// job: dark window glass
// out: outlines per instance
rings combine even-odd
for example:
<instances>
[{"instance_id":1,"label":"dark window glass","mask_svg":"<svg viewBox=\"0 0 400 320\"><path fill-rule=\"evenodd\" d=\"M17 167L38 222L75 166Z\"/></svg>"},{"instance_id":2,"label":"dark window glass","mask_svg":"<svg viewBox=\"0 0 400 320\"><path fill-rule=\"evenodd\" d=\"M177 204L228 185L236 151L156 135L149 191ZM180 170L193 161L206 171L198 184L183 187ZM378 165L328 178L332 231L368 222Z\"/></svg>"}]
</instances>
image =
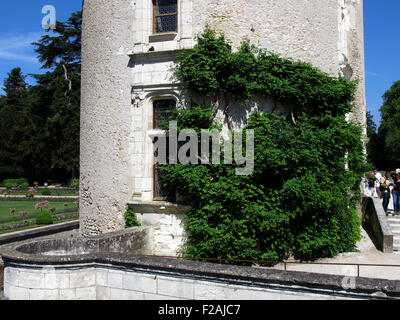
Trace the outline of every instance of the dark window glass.
<instances>
[{"instance_id":1,"label":"dark window glass","mask_svg":"<svg viewBox=\"0 0 400 320\"><path fill-rule=\"evenodd\" d=\"M154 121L153 119L154 127L155 128L162 129L166 129L165 124L166 120L168 120L172 110L175 108L176 104L175 100L159 100L154 102L153 107L154 115L153 113Z\"/></svg>"},{"instance_id":2,"label":"dark window glass","mask_svg":"<svg viewBox=\"0 0 400 320\"><path fill-rule=\"evenodd\" d=\"M172 32L177 31L177 0L153 0L154 12L154 25L153 29L154 33Z\"/></svg>"},{"instance_id":3,"label":"dark window glass","mask_svg":"<svg viewBox=\"0 0 400 320\"><path fill-rule=\"evenodd\" d=\"M157 200L168 200L172 202L176 201L176 198L174 194L172 194L162 187L162 179L164 174L163 170L159 167L155 166L154 169L154 199Z\"/></svg>"}]
</instances>

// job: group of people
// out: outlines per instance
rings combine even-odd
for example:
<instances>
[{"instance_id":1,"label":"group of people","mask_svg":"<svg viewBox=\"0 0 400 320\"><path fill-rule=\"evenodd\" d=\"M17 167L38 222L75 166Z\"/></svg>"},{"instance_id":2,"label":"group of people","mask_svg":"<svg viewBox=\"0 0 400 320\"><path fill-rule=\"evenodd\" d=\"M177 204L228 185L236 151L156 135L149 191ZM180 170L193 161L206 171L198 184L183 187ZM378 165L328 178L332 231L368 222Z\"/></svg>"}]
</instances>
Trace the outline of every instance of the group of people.
<instances>
[{"instance_id":1,"label":"group of people","mask_svg":"<svg viewBox=\"0 0 400 320\"><path fill-rule=\"evenodd\" d=\"M368 179L368 192L370 196L374 197L378 197L382 199L383 207L386 214L388 217L388 207L390 200L391 196L393 196L393 200L394 206L393 216L400 215L400 169L396 169L394 178L388 170L383 177L378 170L374 170L370 175Z\"/></svg>"}]
</instances>

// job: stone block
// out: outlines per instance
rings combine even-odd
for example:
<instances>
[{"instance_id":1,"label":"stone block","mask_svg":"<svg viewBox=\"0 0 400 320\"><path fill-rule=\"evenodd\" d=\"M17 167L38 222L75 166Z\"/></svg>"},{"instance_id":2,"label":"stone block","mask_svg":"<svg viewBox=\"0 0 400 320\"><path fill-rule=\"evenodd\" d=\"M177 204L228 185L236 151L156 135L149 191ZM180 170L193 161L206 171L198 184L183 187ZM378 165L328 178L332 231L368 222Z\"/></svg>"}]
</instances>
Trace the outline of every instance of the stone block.
<instances>
[{"instance_id":1,"label":"stone block","mask_svg":"<svg viewBox=\"0 0 400 320\"><path fill-rule=\"evenodd\" d=\"M30 272L26 270L20 270L18 274L18 286L22 288L30 288L41 289L45 287L44 278L44 274L40 273Z\"/></svg>"},{"instance_id":2,"label":"stone block","mask_svg":"<svg viewBox=\"0 0 400 320\"><path fill-rule=\"evenodd\" d=\"M57 289L38 289L34 290L30 290L30 300L59 300L59 290Z\"/></svg>"},{"instance_id":3,"label":"stone block","mask_svg":"<svg viewBox=\"0 0 400 320\"><path fill-rule=\"evenodd\" d=\"M97 269L96 272L96 285L100 286L104 286L104 287L108 286L108 270L102 269Z\"/></svg>"},{"instance_id":4,"label":"stone block","mask_svg":"<svg viewBox=\"0 0 400 320\"><path fill-rule=\"evenodd\" d=\"M158 287L157 294L162 295L170 296L182 299L194 299L194 281L179 279L174 279L164 278L158 277L157 282L158 280Z\"/></svg>"},{"instance_id":5,"label":"stone block","mask_svg":"<svg viewBox=\"0 0 400 320\"><path fill-rule=\"evenodd\" d=\"M144 293L142 292L132 291L120 289L111 288L110 290L111 300L144 300Z\"/></svg>"},{"instance_id":6,"label":"stone block","mask_svg":"<svg viewBox=\"0 0 400 320\"><path fill-rule=\"evenodd\" d=\"M6 283L14 286L18 286L18 269L9 267L6 267L4 271L4 281L5 285Z\"/></svg>"},{"instance_id":7,"label":"stone block","mask_svg":"<svg viewBox=\"0 0 400 320\"><path fill-rule=\"evenodd\" d=\"M60 300L75 300L76 298L76 289L61 289L60 288L59 293Z\"/></svg>"},{"instance_id":8,"label":"stone block","mask_svg":"<svg viewBox=\"0 0 400 320\"><path fill-rule=\"evenodd\" d=\"M195 282L194 287L194 300L230 300L234 299L234 289L229 288L227 285L219 284L211 282L207 282L201 281L203 282Z\"/></svg>"},{"instance_id":9,"label":"stone block","mask_svg":"<svg viewBox=\"0 0 400 320\"><path fill-rule=\"evenodd\" d=\"M7 285L5 288L5 297L11 300L29 300L30 296L29 293L29 289L17 287L12 285Z\"/></svg>"},{"instance_id":10,"label":"stone block","mask_svg":"<svg viewBox=\"0 0 400 320\"><path fill-rule=\"evenodd\" d=\"M96 299L99 300L110 300L111 298L111 289L107 287L103 286L97 286L96 293Z\"/></svg>"},{"instance_id":11,"label":"stone block","mask_svg":"<svg viewBox=\"0 0 400 320\"><path fill-rule=\"evenodd\" d=\"M157 294L157 277L144 274L129 273L125 273L123 280L123 289L147 293Z\"/></svg>"},{"instance_id":12,"label":"stone block","mask_svg":"<svg viewBox=\"0 0 400 320\"><path fill-rule=\"evenodd\" d=\"M64 289L69 288L70 280L69 274L67 273L60 273L56 272L54 273L48 273L44 275L44 282L45 286L43 287L46 289Z\"/></svg>"},{"instance_id":13,"label":"stone block","mask_svg":"<svg viewBox=\"0 0 400 320\"><path fill-rule=\"evenodd\" d=\"M93 286L95 286L96 282L96 273L94 269L86 269L88 270L83 270L71 271L70 278L70 288L85 288Z\"/></svg>"},{"instance_id":14,"label":"stone block","mask_svg":"<svg viewBox=\"0 0 400 320\"><path fill-rule=\"evenodd\" d=\"M182 300L179 298L168 296L161 295L157 294L154 294L144 293L144 300Z\"/></svg>"},{"instance_id":15,"label":"stone block","mask_svg":"<svg viewBox=\"0 0 400 320\"><path fill-rule=\"evenodd\" d=\"M76 291L76 300L96 300L97 295L95 286L91 287L83 288L77 288Z\"/></svg>"},{"instance_id":16,"label":"stone block","mask_svg":"<svg viewBox=\"0 0 400 320\"><path fill-rule=\"evenodd\" d=\"M108 286L111 288L118 288L122 289L123 287L123 272L119 272L109 271L108 274Z\"/></svg>"}]
</instances>

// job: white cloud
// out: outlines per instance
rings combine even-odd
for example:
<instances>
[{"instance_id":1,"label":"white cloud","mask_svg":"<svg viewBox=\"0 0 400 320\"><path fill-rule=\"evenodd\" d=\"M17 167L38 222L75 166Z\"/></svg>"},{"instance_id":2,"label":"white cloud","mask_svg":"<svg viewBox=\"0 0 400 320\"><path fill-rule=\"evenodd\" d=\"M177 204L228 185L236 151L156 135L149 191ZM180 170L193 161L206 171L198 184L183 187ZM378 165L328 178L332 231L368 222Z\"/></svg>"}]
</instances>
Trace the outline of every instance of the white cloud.
<instances>
[{"instance_id":1,"label":"white cloud","mask_svg":"<svg viewBox=\"0 0 400 320\"><path fill-rule=\"evenodd\" d=\"M33 33L28 33L24 35L12 36L0 36L0 60L14 60L27 62L34 63L38 63L36 55L33 50L31 43L39 40L42 33L40 32Z\"/></svg>"},{"instance_id":2,"label":"white cloud","mask_svg":"<svg viewBox=\"0 0 400 320\"><path fill-rule=\"evenodd\" d=\"M385 78L382 74L374 73L375 72L366 71L366 75L367 75L379 78Z\"/></svg>"}]
</instances>

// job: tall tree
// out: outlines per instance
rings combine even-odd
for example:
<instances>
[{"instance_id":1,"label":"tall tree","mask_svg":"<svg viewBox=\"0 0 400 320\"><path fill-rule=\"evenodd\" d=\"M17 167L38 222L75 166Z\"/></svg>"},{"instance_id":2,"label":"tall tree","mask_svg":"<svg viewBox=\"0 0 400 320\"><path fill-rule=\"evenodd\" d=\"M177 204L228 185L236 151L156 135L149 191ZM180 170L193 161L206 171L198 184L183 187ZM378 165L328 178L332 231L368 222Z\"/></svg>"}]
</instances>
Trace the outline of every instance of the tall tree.
<instances>
[{"instance_id":1,"label":"tall tree","mask_svg":"<svg viewBox=\"0 0 400 320\"><path fill-rule=\"evenodd\" d=\"M37 126L27 112L28 100L28 91L24 76L19 68L14 68L9 72L7 77L4 82L4 90L6 95L1 98L0 121L0 178L11 177L28 177L34 165L32 161L34 157L35 151L38 145L37 140Z\"/></svg>"},{"instance_id":2,"label":"tall tree","mask_svg":"<svg viewBox=\"0 0 400 320\"><path fill-rule=\"evenodd\" d=\"M375 166L383 170L392 170L400 167L400 89L400 81L395 81L389 90L387 90L383 96L383 104L380 109L382 121L376 135L372 135L368 147L370 155L369 156Z\"/></svg>"},{"instance_id":3,"label":"tall tree","mask_svg":"<svg viewBox=\"0 0 400 320\"><path fill-rule=\"evenodd\" d=\"M377 167L377 163L379 163L379 161L377 157L379 157L379 154L376 154L375 149L376 151L377 141L377 127L373 119L372 115L368 110L367 115L367 135L369 140L367 146L368 161L376 167Z\"/></svg>"},{"instance_id":4,"label":"tall tree","mask_svg":"<svg viewBox=\"0 0 400 320\"><path fill-rule=\"evenodd\" d=\"M35 51L39 54L39 61L43 63L42 68L50 70L41 75L34 75L39 85L34 89L37 101L33 112L39 115L47 113L47 126L49 133L49 141L51 148L51 167L59 175L76 177L79 169L79 135L81 55L81 37L82 11L73 13L66 23L57 22L57 28L52 31L54 35L45 35L37 42L33 43L36 47Z\"/></svg>"},{"instance_id":5,"label":"tall tree","mask_svg":"<svg viewBox=\"0 0 400 320\"><path fill-rule=\"evenodd\" d=\"M16 108L22 110L24 105L24 100L27 94L27 85L25 81L25 76L21 73L21 68L17 67L11 70L8 74L8 76L5 80L3 89L6 94L6 98L4 102L6 105L15 107Z\"/></svg>"}]
</instances>

